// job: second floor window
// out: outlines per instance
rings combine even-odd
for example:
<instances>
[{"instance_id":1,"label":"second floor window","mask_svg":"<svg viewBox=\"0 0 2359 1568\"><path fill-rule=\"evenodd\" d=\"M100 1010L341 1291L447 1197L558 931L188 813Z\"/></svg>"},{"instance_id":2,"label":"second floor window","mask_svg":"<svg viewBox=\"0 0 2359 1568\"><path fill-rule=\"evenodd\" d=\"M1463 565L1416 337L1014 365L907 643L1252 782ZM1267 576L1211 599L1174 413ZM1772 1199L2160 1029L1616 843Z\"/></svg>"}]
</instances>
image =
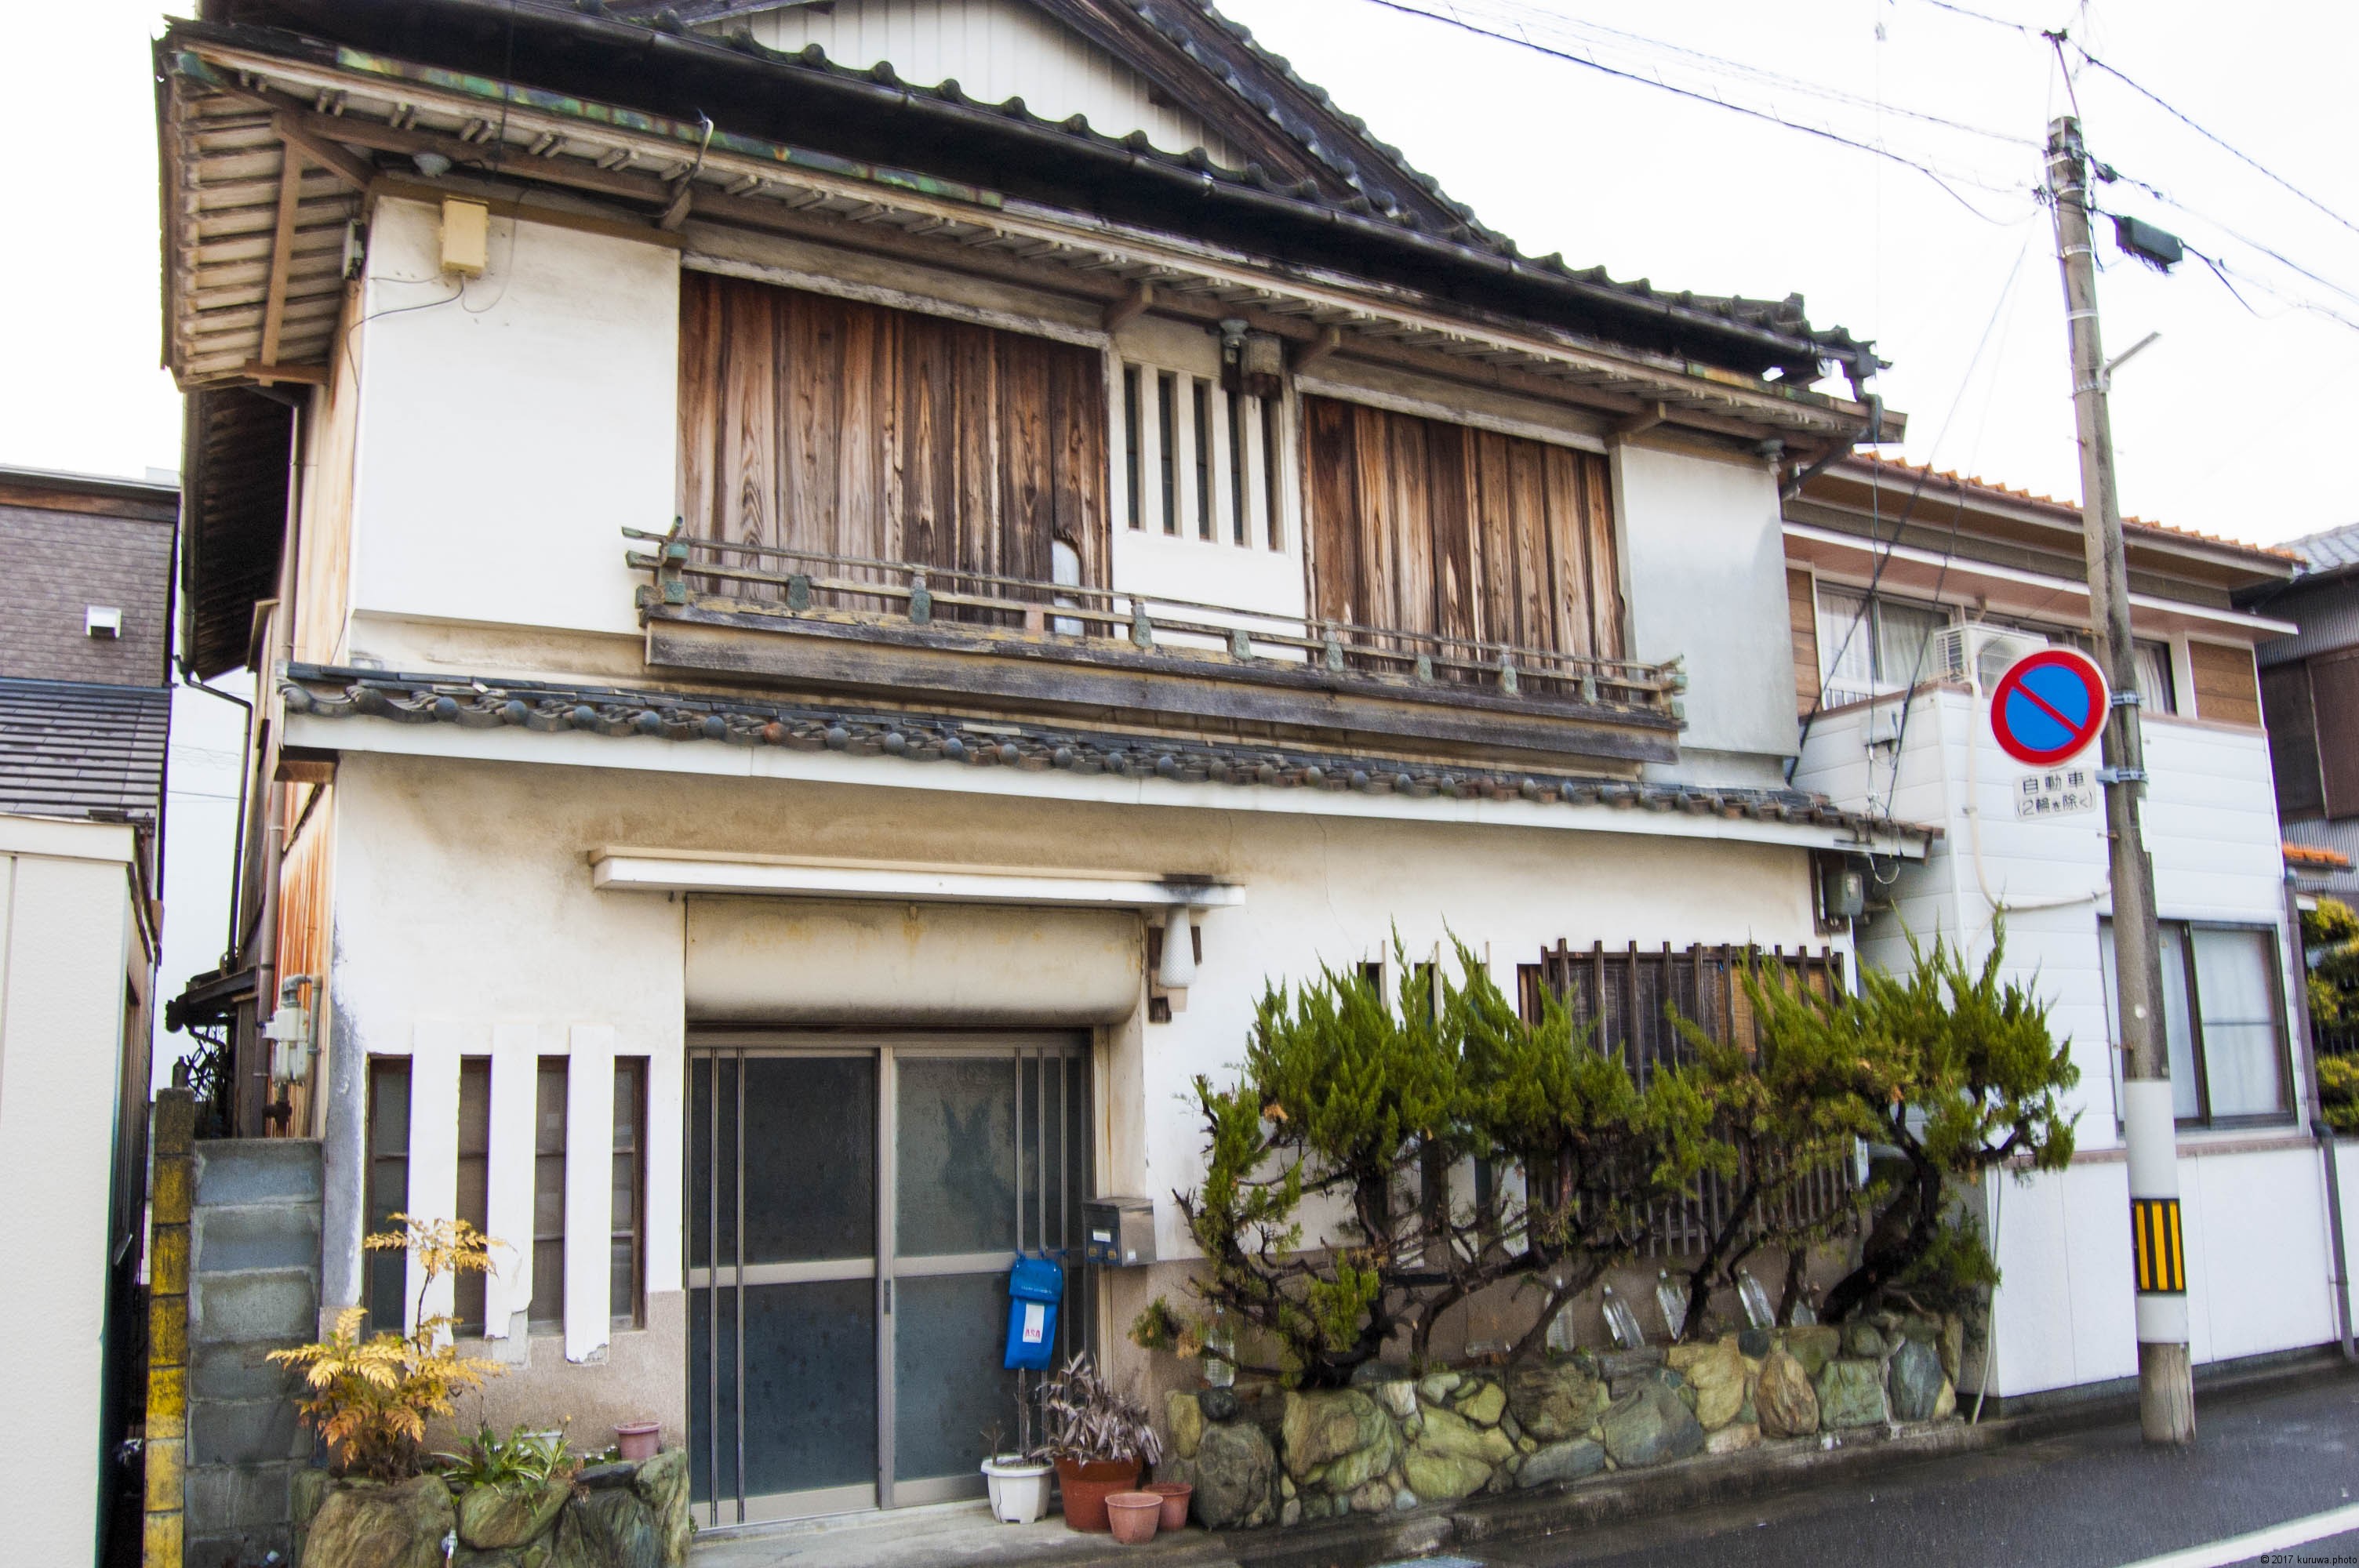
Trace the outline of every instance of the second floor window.
<instances>
[{"instance_id":1,"label":"second floor window","mask_svg":"<svg viewBox=\"0 0 2359 1568\"><path fill-rule=\"evenodd\" d=\"M1212 377L1128 362L1123 367L1117 470L1125 489L1119 510L1132 530L1176 537L1282 551L1287 547L1283 402L1228 390Z\"/></svg>"}]
</instances>

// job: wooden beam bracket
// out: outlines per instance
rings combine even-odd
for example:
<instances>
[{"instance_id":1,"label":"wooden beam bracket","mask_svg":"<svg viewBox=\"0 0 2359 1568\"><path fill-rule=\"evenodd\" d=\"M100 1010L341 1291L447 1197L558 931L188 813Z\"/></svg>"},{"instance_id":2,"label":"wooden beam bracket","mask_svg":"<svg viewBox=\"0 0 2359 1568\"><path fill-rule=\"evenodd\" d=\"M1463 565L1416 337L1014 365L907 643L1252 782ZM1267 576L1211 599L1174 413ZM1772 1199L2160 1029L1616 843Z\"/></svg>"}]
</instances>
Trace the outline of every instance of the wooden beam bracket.
<instances>
[{"instance_id":1,"label":"wooden beam bracket","mask_svg":"<svg viewBox=\"0 0 2359 1568\"><path fill-rule=\"evenodd\" d=\"M1155 285L1142 282L1135 286L1126 296L1108 306L1103 315L1103 330L1109 333L1117 332L1154 306L1157 297Z\"/></svg>"},{"instance_id":2,"label":"wooden beam bracket","mask_svg":"<svg viewBox=\"0 0 2359 1568\"><path fill-rule=\"evenodd\" d=\"M1299 373L1338 351L1342 344L1343 333L1342 326L1331 324L1321 329L1314 339L1295 348L1290 368L1293 373Z\"/></svg>"},{"instance_id":3,"label":"wooden beam bracket","mask_svg":"<svg viewBox=\"0 0 2359 1568\"><path fill-rule=\"evenodd\" d=\"M373 165L345 150L342 146L296 124L292 116L281 110L272 115L272 129L286 146L288 157L291 163L298 153L311 163L336 176L358 190L365 190L377 173Z\"/></svg>"}]
</instances>

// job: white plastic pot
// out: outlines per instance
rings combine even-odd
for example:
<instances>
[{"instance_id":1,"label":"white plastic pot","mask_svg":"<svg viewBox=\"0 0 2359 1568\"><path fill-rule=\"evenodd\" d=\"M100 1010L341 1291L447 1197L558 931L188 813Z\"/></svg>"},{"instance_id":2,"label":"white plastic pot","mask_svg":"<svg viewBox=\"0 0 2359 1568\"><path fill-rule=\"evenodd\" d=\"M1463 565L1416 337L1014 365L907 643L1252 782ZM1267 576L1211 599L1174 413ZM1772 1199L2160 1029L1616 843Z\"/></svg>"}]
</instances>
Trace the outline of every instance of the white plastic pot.
<instances>
[{"instance_id":1,"label":"white plastic pot","mask_svg":"<svg viewBox=\"0 0 2359 1568\"><path fill-rule=\"evenodd\" d=\"M1031 1524L1045 1516L1052 1468L1048 1464L1027 1461L1018 1454L1002 1454L984 1462L980 1468L985 1477L993 1513L999 1521L1015 1524Z\"/></svg>"}]
</instances>

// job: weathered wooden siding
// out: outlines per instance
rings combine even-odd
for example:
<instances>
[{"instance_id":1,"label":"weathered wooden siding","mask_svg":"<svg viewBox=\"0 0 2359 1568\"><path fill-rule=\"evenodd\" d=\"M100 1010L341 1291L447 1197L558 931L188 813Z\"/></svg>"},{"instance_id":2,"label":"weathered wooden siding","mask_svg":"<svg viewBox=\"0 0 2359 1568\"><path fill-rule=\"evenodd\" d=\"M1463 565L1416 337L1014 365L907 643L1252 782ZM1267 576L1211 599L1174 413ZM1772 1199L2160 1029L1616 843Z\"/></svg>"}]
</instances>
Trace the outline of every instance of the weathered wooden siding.
<instances>
[{"instance_id":1,"label":"weathered wooden siding","mask_svg":"<svg viewBox=\"0 0 2359 1568\"><path fill-rule=\"evenodd\" d=\"M1209 132L1201 115L1153 94L1146 78L1021 0L836 0L832 5L785 6L745 19L757 42L791 52L817 43L838 64L862 70L887 61L902 80L931 86L954 78L968 96L989 103L1020 96L1032 113L1054 120L1083 114L1094 129L1115 136L1143 130L1157 147L1181 153L1200 145L1232 168L1243 161Z\"/></svg>"},{"instance_id":2,"label":"weathered wooden siding","mask_svg":"<svg viewBox=\"0 0 2359 1568\"><path fill-rule=\"evenodd\" d=\"M1808 713L1817 705L1821 691L1821 679L1814 579L1807 569L1788 568L1786 574L1798 712Z\"/></svg>"},{"instance_id":3,"label":"weathered wooden siding","mask_svg":"<svg viewBox=\"0 0 2359 1568\"><path fill-rule=\"evenodd\" d=\"M1103 584L1106 523L1106 404L1101 357L1083 349L1024 335L731 278L691 273L682 276L679 510L693 535L1048 581L1054 541L1063 538L1079 553L1083 584Z\"/></svg>"},{"instance_id":4,"label":"weathered wooden siding","mask_svg":"<svg viewBox=\"0 0 2359 1568\"><path fill-rule=\"evenodd\" d=\"M2257 726L2261 721L2259 696L2253 655L2249 647L2192 642L2189 645L2198 718Z\"/></svg>"},{"instance_id":5,"label":"weathered wooden siding","mask_svg":"<svg viewBox=\"0 0 2359 1568\"><path fill-rule=\"evenodd\" d=\"M1304 398L1314 614L1325 619L1612 658L1624 654L1624 622L1606 462L1601 456L1541 442L1326 398Z\"/></svg>"},{"instance_id":6,"label":"weathered wooden siding","mask_svg":"<svg viewBox=\"0 0 2359 1568\"><path fill-rule=\"evenodd\" d=\"M360 374L354 332L339 331L331 355L329 384L311 393L307 437L310 450L310 481L303 486L294 645L297 658L337 664L343 657L350 605L353 541L352 528ZM356 284L346 288L344 321L353 319L359 291Z\"/></svg>"},{"instance_id":7,"label":"weathered wooden siding","mask_svg":"<svg viewBox=\"0 0 2359 1568\"><path fill-rule=\"evenodd\" d=\"M276 971L281 981L305 974L316 980L301 1002L312 1011L315 1044L330 1042L323 1023L332 952L333 786L330 784L280 784L287 822L301 824L301 829L288 845L280 866ZM289 1093L293 1108L287 1129L294 1136L320 1136L321 1129L312 1126L312 1095L299 1083ZM266 1015L272 1002L266 999L262 1009Z\"/></svg>"}]
</instances>

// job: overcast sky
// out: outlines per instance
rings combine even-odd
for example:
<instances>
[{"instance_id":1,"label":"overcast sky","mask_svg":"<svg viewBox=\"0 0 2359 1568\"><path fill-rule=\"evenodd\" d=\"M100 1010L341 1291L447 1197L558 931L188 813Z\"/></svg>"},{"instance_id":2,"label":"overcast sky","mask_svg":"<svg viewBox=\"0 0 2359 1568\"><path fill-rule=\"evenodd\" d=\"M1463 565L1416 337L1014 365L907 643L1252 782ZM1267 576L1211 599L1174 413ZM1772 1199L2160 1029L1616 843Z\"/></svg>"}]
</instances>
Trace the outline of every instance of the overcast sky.
<instances>
[{"instance_id":1,"label":"overcast sky","mask_svg":"<svg viewBox=\"0 0 2359 1568\"><path fill-rule=\"evenodd\" d=\"M1364 0L1222 0L1224 8L1526 250L1698 292L1806 296L1812 319L1874 338L1893 364L1878 389L1911 419L1905 455L2067 498L2079 494L2060 292L2048 219L2032 199L2047 119L2067 108L2067 86L2045 41L1918 0L1402 0L1854 139L1935 168L1949 189L1903 164ZM2349 63L2359 52L2359 5L2255 0L2233 8L2182 0L1958 0L1970 9L2038 27L2067 27L2091 51L2300 189L2291 194L2075 55L2077 96L2093 152L2127 178L2099 191L2106 207L2155 220L2224 265L2251 310L2194 257L2167 277L2118 259L2105 236L2100 293L2109 351L2162 334L2116 381L2114 411L2126 511L2183 526L2270 542L2359 518L2334 458L2359 407L2359 330L2299 306L2324 305L2359 322L2358 175ZM41 61L0 96L0 209L16 217L0 264L0 462L116 472L178 466L179 404L159 360L153 115L147 43L161 13L151 0L83 0L14 18L17 59Z\"/></svg>"}]
</instances>

